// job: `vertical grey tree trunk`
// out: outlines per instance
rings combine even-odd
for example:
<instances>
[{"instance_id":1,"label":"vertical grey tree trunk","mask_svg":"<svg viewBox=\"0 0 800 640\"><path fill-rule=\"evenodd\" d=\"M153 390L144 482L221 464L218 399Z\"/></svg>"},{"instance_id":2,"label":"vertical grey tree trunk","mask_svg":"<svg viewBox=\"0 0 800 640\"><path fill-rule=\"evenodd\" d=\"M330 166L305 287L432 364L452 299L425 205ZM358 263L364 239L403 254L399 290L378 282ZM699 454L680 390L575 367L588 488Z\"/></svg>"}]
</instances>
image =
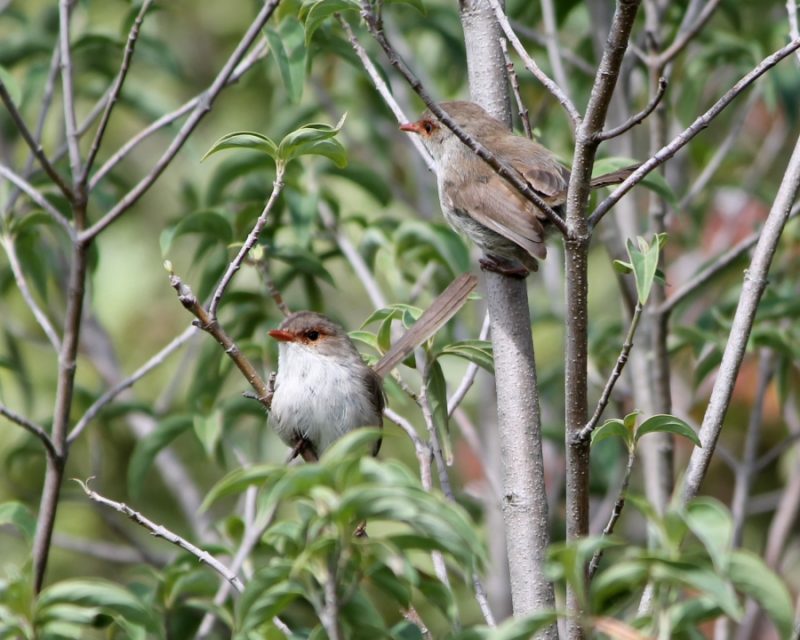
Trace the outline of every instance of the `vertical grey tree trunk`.
<instances>
[{"instance_id":1,"label":"vertical grey tree trunk","mask_svg":"<svg viewBox=\"0 0 800 640\"><path fill-rule=\"evenodd\" d=\"M513 611L516 616L554 608L554 592L542 569L549 540L547 499L545 491L539 404L526 281L488 272L485 276L492 327L498 412L498 434L504 465L503 488L503 510L509 565ZM499 44L501 32L491 7L486 0L461 0L460 6L466 46L471 98L500 119L510 123L510 106L504 60ZM558 638L554 624L541 637Z\"/></svg>"}]
</instances>

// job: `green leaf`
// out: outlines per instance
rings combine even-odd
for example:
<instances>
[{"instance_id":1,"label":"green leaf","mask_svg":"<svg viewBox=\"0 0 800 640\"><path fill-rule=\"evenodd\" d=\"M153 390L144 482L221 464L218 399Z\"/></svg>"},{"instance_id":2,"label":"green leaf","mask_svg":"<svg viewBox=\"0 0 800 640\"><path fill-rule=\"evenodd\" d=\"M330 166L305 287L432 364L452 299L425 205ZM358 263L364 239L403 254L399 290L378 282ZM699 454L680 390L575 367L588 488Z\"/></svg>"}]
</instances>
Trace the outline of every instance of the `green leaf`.
<instances>
[{"instance_id":1,"label":"green leaf","mask_svg":"<svg viewBox=\"0 0 800 640\"><path fill-rule=\"evenodd\" d=\"M505 621L497 627L476 626L447 636L447 640L526 640L535 636L540 632L555 624L558 618L557 612L542 611L519 619L510 619Z\"/></svg>"},{"instance_id":2,"label":"green leaf","mask_svg":"<svg viewBox=\"0 0 800 640\"><path fill-rule=\"evenodd\" d=\"M297 104L302 96L305 79L307 51L305 45L304 28L296 18L288 16L280 23L277 30L266 26L263 31L272 53L272 57L277 63L281 78L287 91L289 101L293 104Z\"/></svg>"},{"instance_id":3,"label":"green leaf","mask_svg":"<svg viewBox=\"0 0 800 640\"><path fill-rule=\"evenodd\" d=\"M444 225L413 220L409 220L402 222L395 234L395 249L398 256L402 257L405 252L412 250L417 250L421 247L429 247L437 261L450 268L453 277L469 270L470 266L469 252L463 240L452 230Z\"/></svg>"},{"instance_id":4,"label":"green leaf","mask_svg":"<svg viewBox=\"0 0 800 640\"><path fill-rule=\"evenodd\" d=\"M660 250L658 241L654 242L652 246L648 245L644 238L638 237L639 248L635 247L631 240L626 241L628 253L634 273L639 303L644 305L648 299L657 270Z\"/></svg>"},{"instance_id":5,"label":"green leaf","mask_svg":"<svg viewBox=\"0 0 800 640\"><path fill-rule=\"evenodd\" d=\"M313 4L306 15L304 26L305 28L305 45L308 47L315 32L331 15L337 12L342 12L352 10L359 11L359 4L354 0L320 0Z\"/></svg>"},{"instance_id":6,"label":"green leaf","mask_svg":"<svg viewBox=\"0 0 800 640\"><path fill-rule=\"evenodd\" d=\"M446 383L442 369L439 363L435 361L429 367L426 383L427 392L434 424L439 434L440 443L445 460L448 465L452 465L452 445L449 430L447 403L447 390Z\"/></svg>"},{"instance_id":7,"label":"green leaf","mask_svg":"<svg viewBox=\"0 0 800 640\"><path fill-rule=\"evenodd\" d=\"M277 149L277 158L281 161L286 162L303 155L320 155L330 158L339 168L347 165L347 155L343 145L333 138L341 129L346 118L345 113L335 126L323 123L309 123L286 135L281 141Z\"/></svg>"},{"instance_id":8,"label":"green leaf","mask_svg":"<svg viewBox=\"0 0 800 640\"><path fill-rule=\"evenodd\" d=\"M708 497L701 497L693 499L687 506L684 519L687 525L697 538L702 541L717 569L721 572L727 570L727 561L731 546L733 534L733 523L729 512L720 502Z\"/></svg>"},{"instance_id":9,"label":"green leaf","mask_svg":"<svg viewBox=\"0 0 800 640\"><path fill-rule=\"evenodd\" d=\"M163 231L160 237L160 243L162 256L166 256L169 252L172 244L175 239L183 235L195 233L212 238L226 245L230 243L233 237L233 230L228 218L217 210L210 209L194 212L184 217L174 226Z\"/></svg>"},{"instance_id":10,"label":"green leaf","mask_svg":"<svg viewBox=\"0 0 800 640\"><path fill-rule=\"evenodd\" d=\"M257 132L243 131L237 131L225 135L218 139L205 154L201 160L201 162L211 155L223 150L234 149L243 149L261 152L269 156L274 159L277 153L277 145L269 138Z\"/></svg>"},{"instance_id":11,"label":"green leaf","mask_svg":"<svg viewBox=\"0 0 800 640\"><path fill-rule=\"evenodd\" d=\"M639 427L636 432L635 441L638 442L641 437L649 433L656 432L664 432L673 433L685 437L694 443L699 448L703 448L698 436L692 428L684 421L674 416L666 414L657 414L644 421Z\"/></svg>"},{"instance_id":12,"label":"green leaf","mask_svg":"<svg viewBox=\"0 0 800 640\"><path fill-rule=\"evenodd\" d=\"M615 259L612 263L613 268L619 273L625 275L629 274L633 272L633 266L629 263L621 260Z\"/></svg>"},{"instance_id":13,"label":"green leaf","mask_svg":"<svg viewBox=\"0 0 800 640\"><path fill-rule=\"evenodd\" d=\"M728 560L728 575L736 588L753 598L767 613L780 632L781 637L788 638L792 632L794 611L792 599L786 586L779 576L769 569L761 558L748 551L739 550L731 554Z\"/></svg>"},{"instance_id":14,"label":"green leaf","mask_svg":"<svg viewBox=\"0 0 800 640\"><path fill-rule=\"evenodd\" d=\"M67 604L78 605L84 607L95 607L112 616L119 615L129 622L152 629L156 626L152 617L152 610L147 607L131 592L115 583L100 579L73 579L59 582L48 587L41 592L36 603L35 621L47 620L53 606Z\"/></svg>"},{"instance_id":15,"label":"green leaf","mask_svg":"<svg viewBox=\"0 0 800 640\"><path fill-rule=\"evenodd\" d=\"M35 518L28 507L22 503L13 501L0 503L0 526L5 525L11 525L18 529L24 536L29 544L32 540L35 532L36 524Z\"/></svg>"},{"instance_id":16,"label":"green leaf","mask_svg":"<svg viewBox=\"0 0 800 640\"><path fill-rule=\"evenodd\" d=\"M0 65L0 81L4 86L15 106L19 106L21 99L21 89L13 76L7 69Z\"/></svg>"},{"instance_id":17,"label":"green leaf","mask_svg":"<svg viewBox=\"0 0 800 640\"><path fill-rule=\"evenodd\" d=\"M209 506L220 498L233 494L242 492L250 486L269 482L273 483L288 472L288 467L281 465L256 465L251 467L235 469L224 477L212 487L206 495L200 507L201 512L207 510Z\"/></svg>"},{"instance_id":18,"label":"green leaf","mask_svg":"<svg viewBox=\"0 0 800 640\"><path fill-rule=\"evenodd\" d=\"M214 411L207 415L195 415L193 418L193 429L195 434L202 445L206 454L209 458L213 458L222 435L224 423L222 411Z\"/></svg>"},{"instance_id":19,"label":"green leaf","mask_svg":"<svg viewBox=\"0 0 800 640\"><path fill-rule=\"evenodd\" d=\"M633 441L631 433L622 420L618 419L610 419L605 421L602 425L593 431L591 437L591 444L593 445L601 441L614 436L621 437L628 448L632 447Z\"/></svg>"},{"instance_id":20,"label":"green leaf","mask_svg":"<svg viewBox=\"0 0 800 640\"><path fill-rule=\"evenodd\" d=\"M705 594L731 618L737 621L741 616L741 608L731 585L728 581L709 566L704 566L686 562L659 560L653 564L651 571L652 578L657 582L662 580L695 589Z\"/></svg>"},{"instance_id":21,"label":"green leaf","mask_svg":"<svg viewBox=\"0 0 800 640\"><path fill-rule=\"evenodd\" d=\"M426 13L425 7L422 0L386 0L386 4L404 4L409 5L418 10L421 14L425 15Z\"/></svg>"},{"instance_id":22,"label":"green leaf","mask_svg":"<svg viewBox=\"0 0 800 640\"><path fill-rule=\"evenodd\" d=\"M474 339L455 342L446 346L437 354L436 358L446 355L450 355L462 358L474 363L493 374L494 372L493 354L491 341Z\"/></svg>"},{"instance_id":23,"label":"green leaf","mask_svg":"<svg viewBox=\"0 0 800 640\"><path fill-rule=\"evenodd\" d=\"M152 462L158 453L177 437L192 426L192 420L191 416L184 414L170 416L158 424L155 430L145 437L137 442L130 459L128 467L128 489L132 497L139 497L142 485Z\"/></svg>"}]
</instances>

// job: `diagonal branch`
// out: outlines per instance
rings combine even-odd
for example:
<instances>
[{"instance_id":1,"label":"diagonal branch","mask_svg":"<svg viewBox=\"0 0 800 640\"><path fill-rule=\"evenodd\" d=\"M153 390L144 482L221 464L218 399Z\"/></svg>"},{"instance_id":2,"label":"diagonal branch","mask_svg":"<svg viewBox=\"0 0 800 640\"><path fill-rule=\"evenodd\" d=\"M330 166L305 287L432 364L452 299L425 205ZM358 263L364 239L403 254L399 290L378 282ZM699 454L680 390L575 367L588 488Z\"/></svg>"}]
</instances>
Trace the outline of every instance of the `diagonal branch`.
<instances>
[{"instance_id":1,"label":"diagonal branch","mask_svg":"<svg viewBox=\"0 0 800 640\"><path fill-rule=\"evenodd\" d=\"M64 117L68 150L73 180L77 183L81 173L81 162L75 110L75 99L73 87L70 33L70 24L71 10L75 0L59 0L60 56Z\"/></svg>"},{"instance_id":2,"label":"diagonal branch","mask_svg":"<svg viewBox=\"0 0 800 640\"><path fill-rule=\"evenodd\" d=\"M719 256L684 284L672 295L653 311L658 314L667 314L710 280L737 260L753 247L760 239L762 231L758 230L742 240L733 247ZM800 215L800 204L796 204L789 213L790 220Z\"/></svg>"},{"instance_id":3,"label":"diagonal branch","mask_svg":"<svg viewBox=\"0 0 800 640\"><path fill-rule=\"evenodd\" d=\"M45 198L43 194L27 181L23 178L4 165L0 163L0 175L11 182L19 189L25 193L50 216L57 223L64 228L71 239L75 240L75 232L69 221Z\"/></svg>"},{"instance_id":4,"label":"diagonal branch","mask_svg":"<svg viewBox=\"0 0 800 640\"><path fill-rule=\"evenodd\" d=\"M152 521L123 503L108 499L89 488L88 483L76 480L90 500L99 504L113 509L125 515L135 522L149 531L155 536L162 538L188 552L213 569L232 585L240 593L244 591L244 584L237 576L208 552L194 545L165 527Z\"/></svg>"},{"instance_id":5,"label":"diagonal branch","mask_svg":"<svg viewBox=\"0 0 800 640\"><path fill-rule=\"evenodd\" d=\"M106 406L125 390L130 388L137 382L163 363L173 353L185 344L198 330L193 324L172 340L162 349L153 356L132 374L108 390L89 407L70 432L67 439L70 444L74 442L88 425L100 412Z\"/></svg>"},{"instance_id":6,"label":"diagonal branch","mask_svg":"<svg viewBox=\"0 0 800 640\"><path fill-rule=\"evenodd\" d=\"M99 220L81 234L82 241L90 241L132 207L152 185L169 165L200 121L211 108L218 95L227 85L233 72L279 4L281 0L268 0L264 5L209 88L200 98L193 111L176 136L148 174L144 177L110 210Z\"/></svg>"},{"instance_id":7,"label":"diagonal branch","mask_svg":"<svg viewBox=\"0 0 800 640\"><path fill-rule=\"evenodd\" d=\"M162 116L135 135L117 150L95 173L91 178L88 185L89 191L93 190L102 179L120 162L126 157L142 142L156 132L168 126L189 112L195 109L205 94L203 93L192 98L177 109ZM242 60L228 79L226 87L238 81L255 63L266 55L267 49L265 43L261 42L249 55ZM106 98L102 98L99 104L103 104Z\"/></svg>"},{"instance_id":8,"label":"diagonal branch","mask_svg":"<svg viewBox=\"0 0 800 640\"><path fill-rule=\"evenodd\" d=\"M28 286L23 269L18 256L13 238L8 236L3 236L1 240L6 253L18 288L26 304L33 314L37 322L47 337L53 347L55 353L60 353L61 345L60 339L55 329L47 316L38 304L32 294Z\"/></svg>"},{"instance_id":9,"label":"diagonal branch","mask_svg":"<svg viewBox=\"0 0 800 640\"><path fill-rule=\"evenodd\" d=\"M519 172L493 154L483 145L465 131L432 99L419 80L402 60L387 39L382 27L367 0L362 0L362 15L369 30L386 54L391 65L396 68L435 116L446 126L467 146L471 149L513 187L537 207L562 234L567 234L567 228L562 218L536 193Z\"/></svg>"},{"instance_id":10,"label":"diagonal branch","mask_svg":"<svg viewBox=\"0 0 800 640\"><path fill-rule=\"evenodd\" d=\"M257 220L235 258L229 264L214 293L208 309L208 313L212 321L216 321L218 308L225 290L251 250L258 241L260 235L267 222L270 213L282 191L284 186L285 164L278 163L272 192Z\"/></svg>"},{"instance_id":11,"label":"diagonal branch","mask_svg":"<svg viewBox=\"0 0 800 640\"><path fill-rule=\"evenodd\" d=\"M621 375L628 358L633 345L633 339L638 326L642 311L642 306L641 302L637 302L625 340L617 360L598 401L595 411L591 418L576 436L580 441L587 441L598 424L603 412L607 406L612 392L616 383Z\"/></svg>"},{"instance_id":12,"label":"diagonal branch","mask_svg":"<svg viewBox=\"0 0 800 640\"><path fill-rule=\"evenodd\" d=\"M17 413L1 404L0 405L0 415L6 418L10 421L20 426L35 436L40 440L51 456L55 456L55 449L52 441L49 435L44 428L32 421Z\"/></svg>"},{"instance_id":13,"label":"diagonal branch","mask_svg":"<svg viewBox=\"0 0 800 640\"><path fill-rule=\"evenodd\" d=\"M602 142L621 135L642 122L652 113L661 101L665 94L668 82L664 76L659 79L657 91L647 106L640 112L631 116L627 121L614 128L600 132L595 136L595 140Z\"/></svg>"},{"instance_id":14,"label":"diagonal branch","mask_svg":"<svg viewBox=\"0 0 800 640\"><path fill-rule=\"evenodd\" d=\"M565 92L566 86L562 87L545 74L528 53L514 32L499 0L489 0L502 30L527 68L559 102L564 108L570 120L573 131L581 124L581 116L575 106ZM547 34L547 46L549 52L552 34Z\"/></svg>"},{"instance_id":15,"label":"diagonal branch","mask_svg":"<svg viewBox=\"0 0 800 640\"><path fill-rule=\"evenodd\" d=\"M336 14L337 19L347 35L348 40L374 86L399 123L407 122L408 120L393 95L364 48L358 40L349 24L340 14ZM430 154L418 136L408 136L408 138L415 147L430 171L436 174L436 167Z\"/></svg>"},{"instance_id":16,"label":"diagonal branch","mask_svg":"<svg viewBox=\"0 0 800 640\"><path fill-rule=\"evenodd\" d=\"M768 275L772 260L794 202L800 189L800 138L798 138L776 196L756 247L749 267L745 274L744 283L722 358L699 434L703 447L693 449L682 488L681 503L685 504L697 494L704 478L722 428L760 300L768 283Z\"/></svg>"},{"instance_id":17,"label":"diagonal branch","mask_svg":"<svg viewBox=\"0 0 800 640\"><path fill-rule=\"evenodd\" d=\"M113 109L119 97L126 78L144 17L152 4L152 0L144 0L131 28L128 37L120 68L105 103L105 107L93 141L79 182L85 185L103 139Z\"/></svg>"},{"instance_id":18,"label":"diagonal branch","mask_svg":"<svg viewBox=\"0 0 800 640\"><path fill-rule=\"evenodd\" d=\"M23 138L33 154L39 162L42 168L56 185L66 198L71 201L73 198L73 192L50 162L46 156L41 145L31 133L12 99L4 83L0 80L0 97L5 105L17 130Z\"/></svg>"},{"instance_id":19,"label":"diagonal branch","mask_svg":"<svg viewBox=\"0 0 800 640\"><path fill-rule=\"evenodd\" d=\"M704 129L740 94L753 82L783 59L800 49L800 39L799 37L767 57L753 69L743 77L709 109L699 117L687 128L645 162L626 179L606 199L601 202L589 218L590 227L595 226L621 198L654 169L670 158Z\"/></svg>"}]
</instances>

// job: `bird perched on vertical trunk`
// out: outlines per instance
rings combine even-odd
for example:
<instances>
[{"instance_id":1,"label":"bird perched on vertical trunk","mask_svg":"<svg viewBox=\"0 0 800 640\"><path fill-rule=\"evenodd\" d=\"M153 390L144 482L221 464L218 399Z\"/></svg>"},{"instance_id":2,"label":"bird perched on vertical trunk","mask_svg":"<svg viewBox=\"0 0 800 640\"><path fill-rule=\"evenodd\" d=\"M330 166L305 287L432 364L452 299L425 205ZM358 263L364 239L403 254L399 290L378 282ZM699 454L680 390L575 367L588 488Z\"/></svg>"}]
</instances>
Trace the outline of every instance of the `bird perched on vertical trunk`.
<instances>
[{"instance_id":1,"label":"bird perched on vertical trunk","mask_svg":"<svg viewBox=\"0 0 800 640\"><path fill-rule=\"evenodd\" d=\"M400 125L401 130L419 135L435 162L440 203L446 220L455 229L463 233L485 252L481 263L483 268L521 277L538 268L537 261L546 257L545 236L548 220L540 210L500 176L431 112L426 110L416 122ZM545 147L527 138L513 134L504 123L492 116L477 104L466 101L450 101L439 105L460 127L497 157L516 169L545 202L558 211L566 199L570 171ZM594 179L590 185L595 188L621 182L633 171L630 167Z\"/></svg>"},{"instance_id":2,"label":"bird perched on vertical trunk","mask_svg":"<svg viewBox=\"0 0 800 640\"><path fill-rule=\"evenodd\" d=\"M269 335L279 341L279 362L268 423L286 444L299 453L309 453L317 457L339 438L356 428L367 426L382 427L382 414L385 404L381 379L421 344L430 338L458 311L477 284L477 278L465 273L452 282L410 328L372 368L366 364L344 329L322 314L306 311L292 313ZM374 454L378 453L381 440L375 444Z\"/></svg>"}]
</instances>

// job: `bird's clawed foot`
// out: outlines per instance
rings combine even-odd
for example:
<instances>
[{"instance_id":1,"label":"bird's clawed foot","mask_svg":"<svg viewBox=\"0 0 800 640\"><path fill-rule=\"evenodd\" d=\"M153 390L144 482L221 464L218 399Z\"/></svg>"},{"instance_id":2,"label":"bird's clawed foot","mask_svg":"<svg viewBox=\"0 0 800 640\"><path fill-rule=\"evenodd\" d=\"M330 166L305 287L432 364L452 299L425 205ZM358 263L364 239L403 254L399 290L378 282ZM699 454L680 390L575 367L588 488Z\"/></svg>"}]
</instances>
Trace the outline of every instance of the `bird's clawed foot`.
<instances>
[{"instance_id":1,"label":"bird's clawed foot","mask_svg":"<svg viewBox=\"0 0 800 640\"><path fill-rule=\"evenodd\" d=\"M482 270L494 272L509 277L520 279L525 279L529 274L529 270L518 264L492 256L484 256L479 259L479 264Z\"/></svg>"}]
</instances>

